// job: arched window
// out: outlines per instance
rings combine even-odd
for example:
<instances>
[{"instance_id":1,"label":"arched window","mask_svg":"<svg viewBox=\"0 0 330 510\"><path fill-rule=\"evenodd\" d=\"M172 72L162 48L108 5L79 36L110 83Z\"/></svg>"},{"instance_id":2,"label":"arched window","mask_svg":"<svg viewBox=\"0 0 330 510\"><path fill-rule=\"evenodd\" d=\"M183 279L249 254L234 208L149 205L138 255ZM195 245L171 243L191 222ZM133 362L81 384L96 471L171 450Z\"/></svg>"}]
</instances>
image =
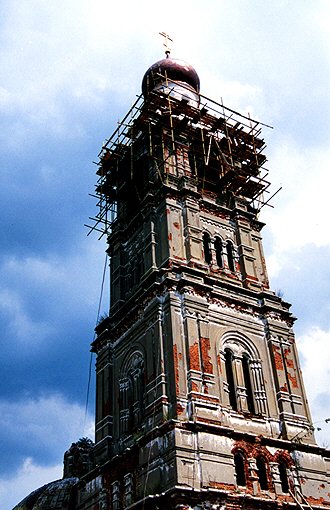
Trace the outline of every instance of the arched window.
<instances>
[{"instance_id":1,"label":"arched window","mask_svg":"<svg viewBox=\"0 0 330 510\"><path fill-rule=\"evenodd\" d=\"M282 492L284 493L288 493L289 491L289 485L287 473L287 467L284 461L281 460L279 463L279 473L281 484Z\"/></svg>"},{"instance_id":2,"label":"arched window","mask_svg":"<svg viewBox=\"0 0 330 510\"><path fill-rule=\"evenodd\" d=\"M268 490L268 489L267 469L265 459L260 456L256 458L256 463L258 471L258 477L261 491L262 490Z\"/></svg>"},{"instance_id":3,"label":"arched window","mask_svg":"<svg viewBox=\"0 0 330 510\"><path fill-rule=\"evenodd\" d=\"M246 486L245 465L245 459L244 455L240 452L237 452L234 456L234 460L236 476L237 485L242 486Z\"/></svg>"},{"instance_id":4,"label":"arched window","mask_svg":"<svg viewBox=\"0 0 330 510\"><path fill-rule=\"evenodd\" d=\"M258 351L254 342L237 331L228 331L224 336L221 342L220 356L222 361L222 368L220 378L223 382L224 398L225 405L230 406L236 411L246 413L251 413L255 415L267 415L269 412L265 385L262 368L262 363Z\"/></svg>"},{"instance_id":5,"label":"arched window","mask_svg":"<svg viewBox=\"0 0 330 510\"><path fill-rule=\"evenodd\" d=\"M237 410L236 386L235 383L233 369L233 354L231 350L229 349L225 349L225 364L227 381L229 394L229 400L231 407L235 410Z\"/></svg>"},{"instance_id":6,"label":"arched window","mask_svg":"<svg viewBox=\"0 0 330 510\"><path fill-rule=\"evenodd\" d=\"M203 242L204 258L206 263L209 264L212 262L211 242L210 236L206 231L203 235Z\"/></svg>"},{"instance_id":7,"label":"arched window","mask_svg":"<svg viewBox=\"0 0 330 510\"><path fill-rule=\"evenodd\" d=\"M119 415L121 432L126 433L136 429L140 424L143 416L145 404L145 384L144 359L141 353L137 351L130 356L129 360L125 363L121 378L119 382L119 387L120 393L119 402L120 410Z\"/></svg>"},{"instance_id":8,"label":"arched window","mask_svg":"<svg viewBox=\"0 0 330 510\"><path fill-rule=\"evenodd\" d=\"M216 261L219 268L223 268L223 249L222 242L221 238L217 237L216 237L214 242L214 246L216 255Z\"/></svg>"},{"instance_id":9,"label":"arched window","mask_svg":"<svg viewBox=\"0 0 330 510\"><path fill-rule=\"evenodd\" d=\"M243 371L244 381L246 392L247 403L248 409L251 413L255 414L255 410L254 399L251 380L249 361L250 361L249 357L247 354L243 354L242 361L242 365Z\"/></svg>"},{"instance_id":10,"label":"arched window","mask_svg":"<svg viewBox=\"0 0 330 510\"><path fill-rule=\"evenodd\" d=\"M233 272L235 271L234 256L233 244L232 243L230 240L227 240L226 245L227 256L228 264L228 268Z\"/></svg>"}]
</instances>

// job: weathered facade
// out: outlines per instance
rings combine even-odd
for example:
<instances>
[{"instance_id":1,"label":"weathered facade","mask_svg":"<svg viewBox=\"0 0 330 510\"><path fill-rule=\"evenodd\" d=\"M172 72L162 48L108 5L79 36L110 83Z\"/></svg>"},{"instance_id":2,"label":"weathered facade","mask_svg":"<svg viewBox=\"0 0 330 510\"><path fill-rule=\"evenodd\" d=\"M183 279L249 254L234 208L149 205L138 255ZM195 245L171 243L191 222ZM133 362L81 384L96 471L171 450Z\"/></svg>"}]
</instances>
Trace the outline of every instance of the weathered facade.
<instances>
[{"instance_id":1,"label":"weathered facade","mask_svg":"<svg viewBox=\"0 0 330 510\"><path fill-rule=\"evenodd\" d=\"M111 201L114 196L118 209L108 237L111 266L111 307L109 317L99 324L93 348L97 355L97 403L95 455L103 477L108 507L115 509L129 507L197 507L210 505L216 507L296 505L326 505L329 500L329 457L315 443L292 330L293 320L288 304L269 289L260 231L264 225L257 218L263 194L268 186L262 166L265 161L259 124L200 97L198 76L191 67L170 58L150 67L143 80L144 104L136 108L136 116L124 130L127 141L112 138L101 153L99 192Z\"/></svg>"},{"instance_id":2,"label":"weathered facade","mask_svg":"<svg viewBox=\"0 0 330 510\"><path fill-rule=\"evenodd\" d=\"M86 509L202 508L226 509L329 507L330 452L316 445L292 329L294 320L287 304L269 288L258 214L268 188L260 124L201 96L196 71L185 63L168 58L150 67L143 80L143 95L101 151L97 190L100 200L98 223L107 235L111 274L111 304L109 316L98 324L92 348L97 358L96 433L94 468L80 477L71 508Z\"/></svg>"}]
</instances>

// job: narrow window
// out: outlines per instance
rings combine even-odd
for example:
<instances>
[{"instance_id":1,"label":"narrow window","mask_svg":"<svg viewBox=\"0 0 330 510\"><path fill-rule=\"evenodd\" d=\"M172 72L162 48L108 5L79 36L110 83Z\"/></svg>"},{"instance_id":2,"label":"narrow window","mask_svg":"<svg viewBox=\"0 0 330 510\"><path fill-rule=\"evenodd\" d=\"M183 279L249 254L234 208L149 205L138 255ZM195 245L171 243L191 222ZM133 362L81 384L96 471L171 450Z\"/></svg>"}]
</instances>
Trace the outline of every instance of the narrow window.
<instances>
[{"instance_id":1,"label":"narrow window","mask_svg":"<svg viewBox=\"0 0 330 510\"><path fill-rule=\"evenodd\" d=\"M262 490L268 490L268 485L267 474L266 463L263 457L259 457L256 459L256 463L258 471L258 477L261 491Z\"/></svg>"},{"instance_id":2,"label":"narrow window","mask_svg":"<svg viewBox=\"0 0 330 510\"><path fill-rule=\"evenodd\" d=\"M242 360L243 374L244 378L244 382L246 390L246 394L248 410L252 413L255 414L254 398L253 393L251 381L250 366L250 362L249 358L247 354L244 354Z\"/></svg>"},{"instance_id":3,"label":"narrow window","mask_svg":"<svg viewBox=\"0 0 330 510\"><path fill-rule=\"evenodd\" d=\"M210 235L208 233L204 233L203 236L203 240L204 258L206 263L209 264L212 262L212 258L211 245Z\"/></svg>"},{"instance_id":4,"label":"narrow window","mask_svg":"<svg viewBox=\"0 0 330 510\"><path fill-rule=\"evenodd\" d=\"M120 430L122 434L128 432L130 419L129 414L129 379L126 377L119 381L119 391L120 389L119 398L119 416Z\"/></svg>"},{"instance_id":5,"label":"narrow window","mask_svg":"<svg viewBox=\"0 0 330 510\"><path fill-rule=\"evenodd\" d=\"M229 399L231 407L235 410L237 410L236 388L235 387L233 368L233 354L231 350L229 349L225 349L225 364L227 381L228 385L229 395Z\"/></svg>"},{"instance_id":6,"label":"narrow window","mask_svg":"<svg viewBox=\"0 0 330 510\"><path fill-rule=\"evenodd\" d=\"M134 354L129 361L125 376L120 382L120 397L119 401L120 417L120 428L123 433L131 432L139 426L143 418L145 407L145 382L144 361L141 353L134 353Z\"/></svg>"},{"instance_id":7,"label":"narrow window","mask_svg":"<svg viewBox=\"0 0 330 510\"><path fill-rule=\"evenodd\" d=\"M118 481L116 481L111 484L112 490L112 506L113 510L119 510L120 508L120 482Z\"/></svg>"},{"instance_id":8,"label":"narrow window","mask_svg":"<svg viewBox=\"0 0 330 510\"><path fill-rule=\"evenodd\" d=\"M286 464L282 461L280 461L279 466L279 472L281 484L282 492L284 493L288 493L289 491L289 486L287 473L287 469Z\"/></svg>"},{"instance_id":9,"label":"narrow window","mask_svg":"<svg viewBox=\"0 0 330 510\"><path fill-rule=\"evenodd\" d=\"M216 237L215 240L214 244L216 255L216 261L219 268L223 268L223 261L222 244L222 240L218 237Z\"/></svg>"},{"instance_id":10,"label":"narrow window","mask_svg":"<svg viewBox=\"0 0 330 510\"><path fill-rule=\"evenodd\" d=\"M128 420L128 432L132 429L134 422L133 406L134 402L134 382L131 374L128 374L128 385L127 400Z\"/></svg>"},{"instance_id":11,"label":"narrow window","mask_svg":"<svg viewBox=\"0 0 330 510\"><path fill-rule=\"evenodd\" d=\"M135 392L134 401L134 425L137 426L141 422L144 411L145 386L144 381L144 372L140 368L135 375L135 384L134 388Z\"/></svg>"},{"instance_id":12,"label":"narrow window","mask_svg":"<svg viewBox=\"0 0 330 510\"><path fill-rule=\"evenodd\" d=\"M245 467L245 459L242 453L240 452L239 452L234 455L234 460L236 476L237 485L242 486L246 486Z\"/></svg>"},{"instance_id":13,"label":"narrow window","mask_svg":"<svg viewBox=\"0 0 330 510\"><path fill-rule=\"evenodd\" d=\"M228 240L226 243L226 247L228 264L229 270L233 272L235 271L234 258L233 246L232 242Z\"/></svg>"}]
</instances>

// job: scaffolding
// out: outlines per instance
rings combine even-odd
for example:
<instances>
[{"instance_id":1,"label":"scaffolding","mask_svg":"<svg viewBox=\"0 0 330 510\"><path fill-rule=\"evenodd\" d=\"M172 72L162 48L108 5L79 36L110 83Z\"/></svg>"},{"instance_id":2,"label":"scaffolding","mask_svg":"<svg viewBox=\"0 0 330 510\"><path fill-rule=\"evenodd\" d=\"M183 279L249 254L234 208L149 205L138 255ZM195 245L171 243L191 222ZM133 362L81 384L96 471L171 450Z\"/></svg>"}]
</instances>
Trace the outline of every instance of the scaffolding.
<instances>
[{"instance_id":1,"label":"scaffolding","mask_svg":"<svg viewBox=\"0 0 330 510\"><path fill-rule=\"evenodd\" d=\"M134 181L144 182L146 174L153 169L155 179L161 180L164 184L184 176L193 181L201 194L212 194L216 196L229 194L241 197L258 213L264 205L269 205L269 201L277 192L270 196L269 190L268 171L264 166L267 160L263 152L266 146L261 134L262 126L271 127L235 111L200 94L196 95L196 100L192 100L190 95L178 94L173 84L150 92L145 100L141 94L133 105L112 135L104 144L98 156L97 182L94 196L97 200L98 214L92 218L93 225L86 225L89 229L88 235L93 231L98 231L102 235L110 233L117 214L117 205L123 197L127 200L127 181ZM137 185L134 192L139 193Z\"/></svg>"}]
</instances>

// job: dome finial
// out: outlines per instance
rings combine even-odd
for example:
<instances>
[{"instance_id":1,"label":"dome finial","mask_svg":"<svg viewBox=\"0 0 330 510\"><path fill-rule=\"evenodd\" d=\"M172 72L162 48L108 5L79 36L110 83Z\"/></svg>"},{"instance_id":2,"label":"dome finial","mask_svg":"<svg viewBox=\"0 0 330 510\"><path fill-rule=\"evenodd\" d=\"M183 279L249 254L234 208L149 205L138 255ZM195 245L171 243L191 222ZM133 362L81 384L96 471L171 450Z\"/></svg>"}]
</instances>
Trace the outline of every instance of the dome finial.
<instances>
[{"instance_id":1,"label":"dome finial","mask_svg":"<svg viewBox=\"0 0 330 510\"><path fill-rule=\"evenodd\" d=\"M168 43L169 41L172 42L173 42L173 39L165 32L159 32L159 36L160 34L163 38L164 36L164 41L163 45L165 48L165 50L166 58L170 58L169 57L171 50Z\"/></svg>"}]
</instances>

